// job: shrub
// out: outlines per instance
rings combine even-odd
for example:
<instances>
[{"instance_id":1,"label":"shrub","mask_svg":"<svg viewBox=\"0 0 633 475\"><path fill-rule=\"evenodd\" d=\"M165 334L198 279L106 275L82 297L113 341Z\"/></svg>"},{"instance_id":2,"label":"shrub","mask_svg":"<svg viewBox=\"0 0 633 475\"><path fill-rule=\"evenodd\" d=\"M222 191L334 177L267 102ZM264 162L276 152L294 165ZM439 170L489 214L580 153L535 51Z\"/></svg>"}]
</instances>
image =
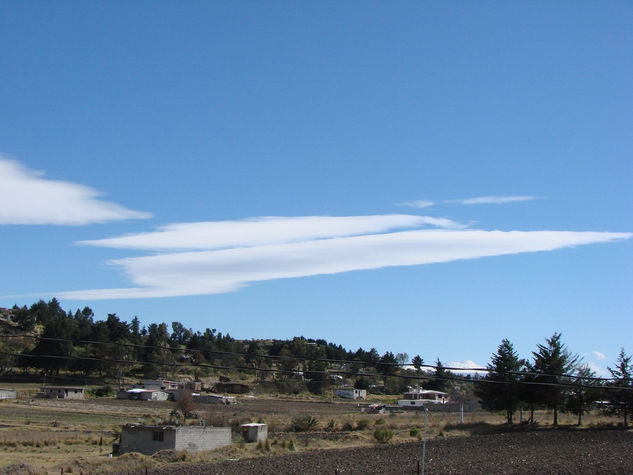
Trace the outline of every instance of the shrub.
<instances>
[{"instance_id":1,"label":"shrub","mask_svg":"<svg viewBox=\"0 0 633 475\"><path fill-rule=\"evenodd\" d=\"M384 427L378 427L374 432L374 438L380 443L385 444L389 442L392 438L394 433L390 430Z\"/></svg>"},{"instance_id":2,"label":"shrub","mask_svg":"<svg viewBox=\"0 0 633 475\"><path fill-rule=\"evenodd\" d=\"M297 432L301 432L305 431L314 430L318 424L318 420L314 417L310 415L306 414L307 415L301 415L294 418L291 423L290 430Z\"/></svg>"},{"instance_id":3,"label":"shrub","mask_svg":"<svg viewBox=\"0 0 633 475\"><path fill-rule=\"evenodd\" d=\"M366 419L362 419L357 422L357 429L360 430L364 430L368 428L370 424L370 421Z\"/></svg>"},{"instance_id":4,"label":"shrub","mask_svg":"<svg viewBox=\"0 0 633 475\"><path fill-rule=\"evenodd\" d=\"M375 423L376 426L380 425L384 425L385 424L385 420L384 418L380 418L376 420Z\"/></svg>"},{"instance_id":5,"label":"shrub","mask_svg":"<svg viewBox=\"0 0 633 475\"><path fill-rule=\"evenodd\" d=\"M419 428L417 427L411 427L409 431L409 435L412 437L415 437L419 439L421 438L421 432Z\"/></svg>"}]
</instances>

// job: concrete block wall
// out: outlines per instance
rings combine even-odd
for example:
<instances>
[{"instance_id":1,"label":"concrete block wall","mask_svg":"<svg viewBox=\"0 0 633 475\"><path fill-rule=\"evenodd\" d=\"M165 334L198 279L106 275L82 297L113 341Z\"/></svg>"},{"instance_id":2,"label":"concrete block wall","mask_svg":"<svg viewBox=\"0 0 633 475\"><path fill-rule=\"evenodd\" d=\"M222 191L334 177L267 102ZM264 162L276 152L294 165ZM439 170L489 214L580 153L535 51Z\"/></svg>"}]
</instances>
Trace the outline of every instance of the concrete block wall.
<instances>
[{"instance_id":1,"label":"concrete block wall","mask_svg":"<svg viewBox=\"0 0 633 475\"><path fill-rule=\"evenodd\" d=\"M178 434L176 438L176 450L181 450L185 449L189 452L196 452L209 450L229 445L232 443L231 428L227 427L212 427L190 426L181 426L177 428Z\"/></svg>"},{"instance_id":2,"label":"concrete block wall","mask_svg":"<svg viewBox=\"0 0 633 475\"><path fill-rule=\"evenodd\" d=\"M164 437L164 441L153 441L153 432L160 429L148 428L127 429L123 428L121 436L120 451L121 454L129 452L137 452L149 455L162 450L174 449L176 444L176 431L172 429L163 430Z\"/></svg>"}]
</instances>

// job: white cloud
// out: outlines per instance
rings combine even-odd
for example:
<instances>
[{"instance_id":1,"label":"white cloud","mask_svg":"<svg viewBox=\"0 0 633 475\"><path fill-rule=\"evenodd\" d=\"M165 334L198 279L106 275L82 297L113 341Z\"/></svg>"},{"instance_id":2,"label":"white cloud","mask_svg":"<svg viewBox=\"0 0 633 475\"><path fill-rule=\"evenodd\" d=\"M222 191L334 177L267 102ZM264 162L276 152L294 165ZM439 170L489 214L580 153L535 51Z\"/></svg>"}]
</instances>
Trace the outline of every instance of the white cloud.
<instances>
[{"instance_id":1,"label":"white cloud","mask_svg":"<svg viewBox=\"0 0 633 475\"><path fill-rule=\"evenodd\" d=\"M149 218L151 214L132 210L111 202L99 199L101 193L89 187L75 183L64 181L45 179L42 173L30 170L15 161L6 158L0 155L0 225L80 225L135 218Z\"/></svg>"},{"instance_id":2,"label":"white cloud","mask_svg":"<svg viewBox=\"0 0 633 475\"><path fill-rule=\"evenodd\" d=\"M73 291L54 294L67 299L100 299L162 297L214 294L232 291L253 282L383 268L391 266L407 266L530 252L553 250L571 246L627 239L631 237L629 233L544 231L536 231L432 230L416 230L390 233L316 240L221 250L173 253L114 260L113 264L122 268L133 284L135 288Z\"/></svg>"},{"instance_id":3,"label":"white cloud","mask_svg":"<svg viewBox=\"0 0 633 475\"><path fill-rule=\"evenodd\" d=\"M596 350L594 350L590 353L598 360L602 360L606 359L606 357L603 353Z\"/></svg>"},{"instance_id":4,"label":"white cloud","mask_svg":"<svg viewBox=\"0 0 633 475\"><path fill-rule=\"evenodd\" d=\"M137 234L97 240L82 241L78 244L116 248L152 250L162 251L167 250L205 250L273 244L376 233L397 229L418 227L428 225L444 228L460 229L465 226L449 219L409 215L375 215L369 216L331 217L323 216L291 217L263 217L244 220L168 224L155 232Z\"/></svg>"},{"instance_id":5,"label":"white cloud","mask_svg":"<svg viewBox=\"0 0 633 475\"><path fill-rule=\"evenodd\" d=\"M450 371L457 374L474 374L485 375L488 373L485 371L472 371L475 369L485 368L485 365L481 365L471 360L466 360L462 362L448 362L447 367L456 368L460 368L462 369L452 370Z\"/></svg>"},{"instance_id":6,"label":"white cloud","mask_svg":"<svg viewBox=\"0 0 633 475\"><path fill-rule=\"evenodd\" d=\"M434 206L436 204L432 201L428 200L415 200L411 201L407 201L395 204L398 206L404 206L416 208L426 208Z\"/></svg>"},{"instance_id":7,"label":"white cloud","mask_svg":"<svg viewBox=\"0 0 633 475\"><path fill-rule=\"evenodd\" d=\"M462 199L457 199L445 200L446 203L459 203L464 205L487 204L502 204L506 203L515 202L528 201L536 199L536 196L521 195L517 196L484 196L472 198Z\"/></svg>"}]
</instances>

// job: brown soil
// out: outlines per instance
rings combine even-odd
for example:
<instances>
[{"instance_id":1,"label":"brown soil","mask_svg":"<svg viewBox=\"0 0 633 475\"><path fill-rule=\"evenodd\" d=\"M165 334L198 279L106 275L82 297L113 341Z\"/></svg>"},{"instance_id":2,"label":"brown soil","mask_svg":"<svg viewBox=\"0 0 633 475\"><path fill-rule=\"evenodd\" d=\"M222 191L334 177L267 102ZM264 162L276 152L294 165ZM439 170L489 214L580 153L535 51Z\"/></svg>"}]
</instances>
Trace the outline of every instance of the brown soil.
<instances>
[{"instance_id":1,"label":"brown soil","mask_svg":"<svg viewBox=\"0 0 633 475\"><path fill-rule=\"evenodd\" d=\"M621 430L552 430L516 432L430 440L426 446L426 473L475 474L507 473L518 474L551 473L564 474L583 474L632 473L633 432ZM228 461L212 464L189 465L184 468L171 467L161 474L304 474L308 473L373 474L417 474L417 464L422 450L419 442L363 448L307 452L280 456Z\"/></svg>"}]
</instances>

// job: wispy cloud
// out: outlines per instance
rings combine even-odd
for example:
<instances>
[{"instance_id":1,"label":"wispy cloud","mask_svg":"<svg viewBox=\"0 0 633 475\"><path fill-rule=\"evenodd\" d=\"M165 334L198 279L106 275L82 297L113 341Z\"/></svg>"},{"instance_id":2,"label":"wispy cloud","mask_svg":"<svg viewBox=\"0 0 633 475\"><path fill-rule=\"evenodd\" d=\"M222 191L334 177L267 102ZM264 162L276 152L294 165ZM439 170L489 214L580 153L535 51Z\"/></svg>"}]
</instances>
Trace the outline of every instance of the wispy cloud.
<instances>
[{"instance_id":1,"label":"wispy cloud","mask_svg":"<svg viewBox=\"0 0 633 475\"><path fill-rule=\"evenodd\" d=\"M488 204L503 204L507 203L516 202L528 201L536 199L538 197L526 195L519 195L517 196L485 196L463 199L458 199L444 200L444 202L449 203L457 203L465 205Z\"/></svg>"},{"instance_id":2,"label":"wispy cloud","mask_svg":"<svg viewBox=\"0 0 633 475\"><path fill-rule=\"evenodd\" d=\"M286 217L264 217L242 220L169 224L152 232L95 240L82 241L78 244L113 248L163 251L168 250L209 250L295 242L338 237L342 237L384 232L397 229L416 228L426 225L451 229L459 229L465 226L449 219L410 215L374 215L368 216L330 217L326 216Z\"/></svg>"},{"instance_id":3,"label":"wispy cloud","mask_svg":"<svg viewBox=\"0 0 633 475\"><path fill-rule=\"evenodd\" d=\"M46 179L41 172L33 171L14 161L0 155L0 225L78 225L136 218L149 218L151 214L128 209L115 203L102 200L99 192L89 187L71 182Z\"/></svg>"},{"instance_id":4,"label":"wispy cloud","mask_svg":"<svg viewBox=\"0 0 633 475\"><path fill-rule=\"evenodd\" d=\"M594 350L590 353L598 360L605 360L606 358L606 357L602 352L595 350Z\"/></svg>"},{"instance_id":5,"label":"wispy cloud","mask_svg":"<svg viewBox=\"0 0 633 475\"><path fill-rule=\"evenodd\" d=\"M435 201L425 200L414 200L412 201L408 201L402 202L395 204L398 206L403 206L417 208L421 208L419 209L431 207L435 205Z\"/></svg>"},{"instance_id":6,"label":"wispy cloud","mask_svg":"<svg viewBox=\"0 0 633 475\"><path fill-rule=\"evenodd\" d=\"M70 299L102 299L164 297L215 294L233 291L254 282L374 269L392 266L409 266L529 252L546 251L572 246L626 239L632 237L629 233L544 231L512 232L473 230L415 230L389 233L315 240L240 248L163 254L114 260L112 264L122 269L133 284L133 288L85 290L57 293L59 297Z\"/></svg>"}]
</instances>

